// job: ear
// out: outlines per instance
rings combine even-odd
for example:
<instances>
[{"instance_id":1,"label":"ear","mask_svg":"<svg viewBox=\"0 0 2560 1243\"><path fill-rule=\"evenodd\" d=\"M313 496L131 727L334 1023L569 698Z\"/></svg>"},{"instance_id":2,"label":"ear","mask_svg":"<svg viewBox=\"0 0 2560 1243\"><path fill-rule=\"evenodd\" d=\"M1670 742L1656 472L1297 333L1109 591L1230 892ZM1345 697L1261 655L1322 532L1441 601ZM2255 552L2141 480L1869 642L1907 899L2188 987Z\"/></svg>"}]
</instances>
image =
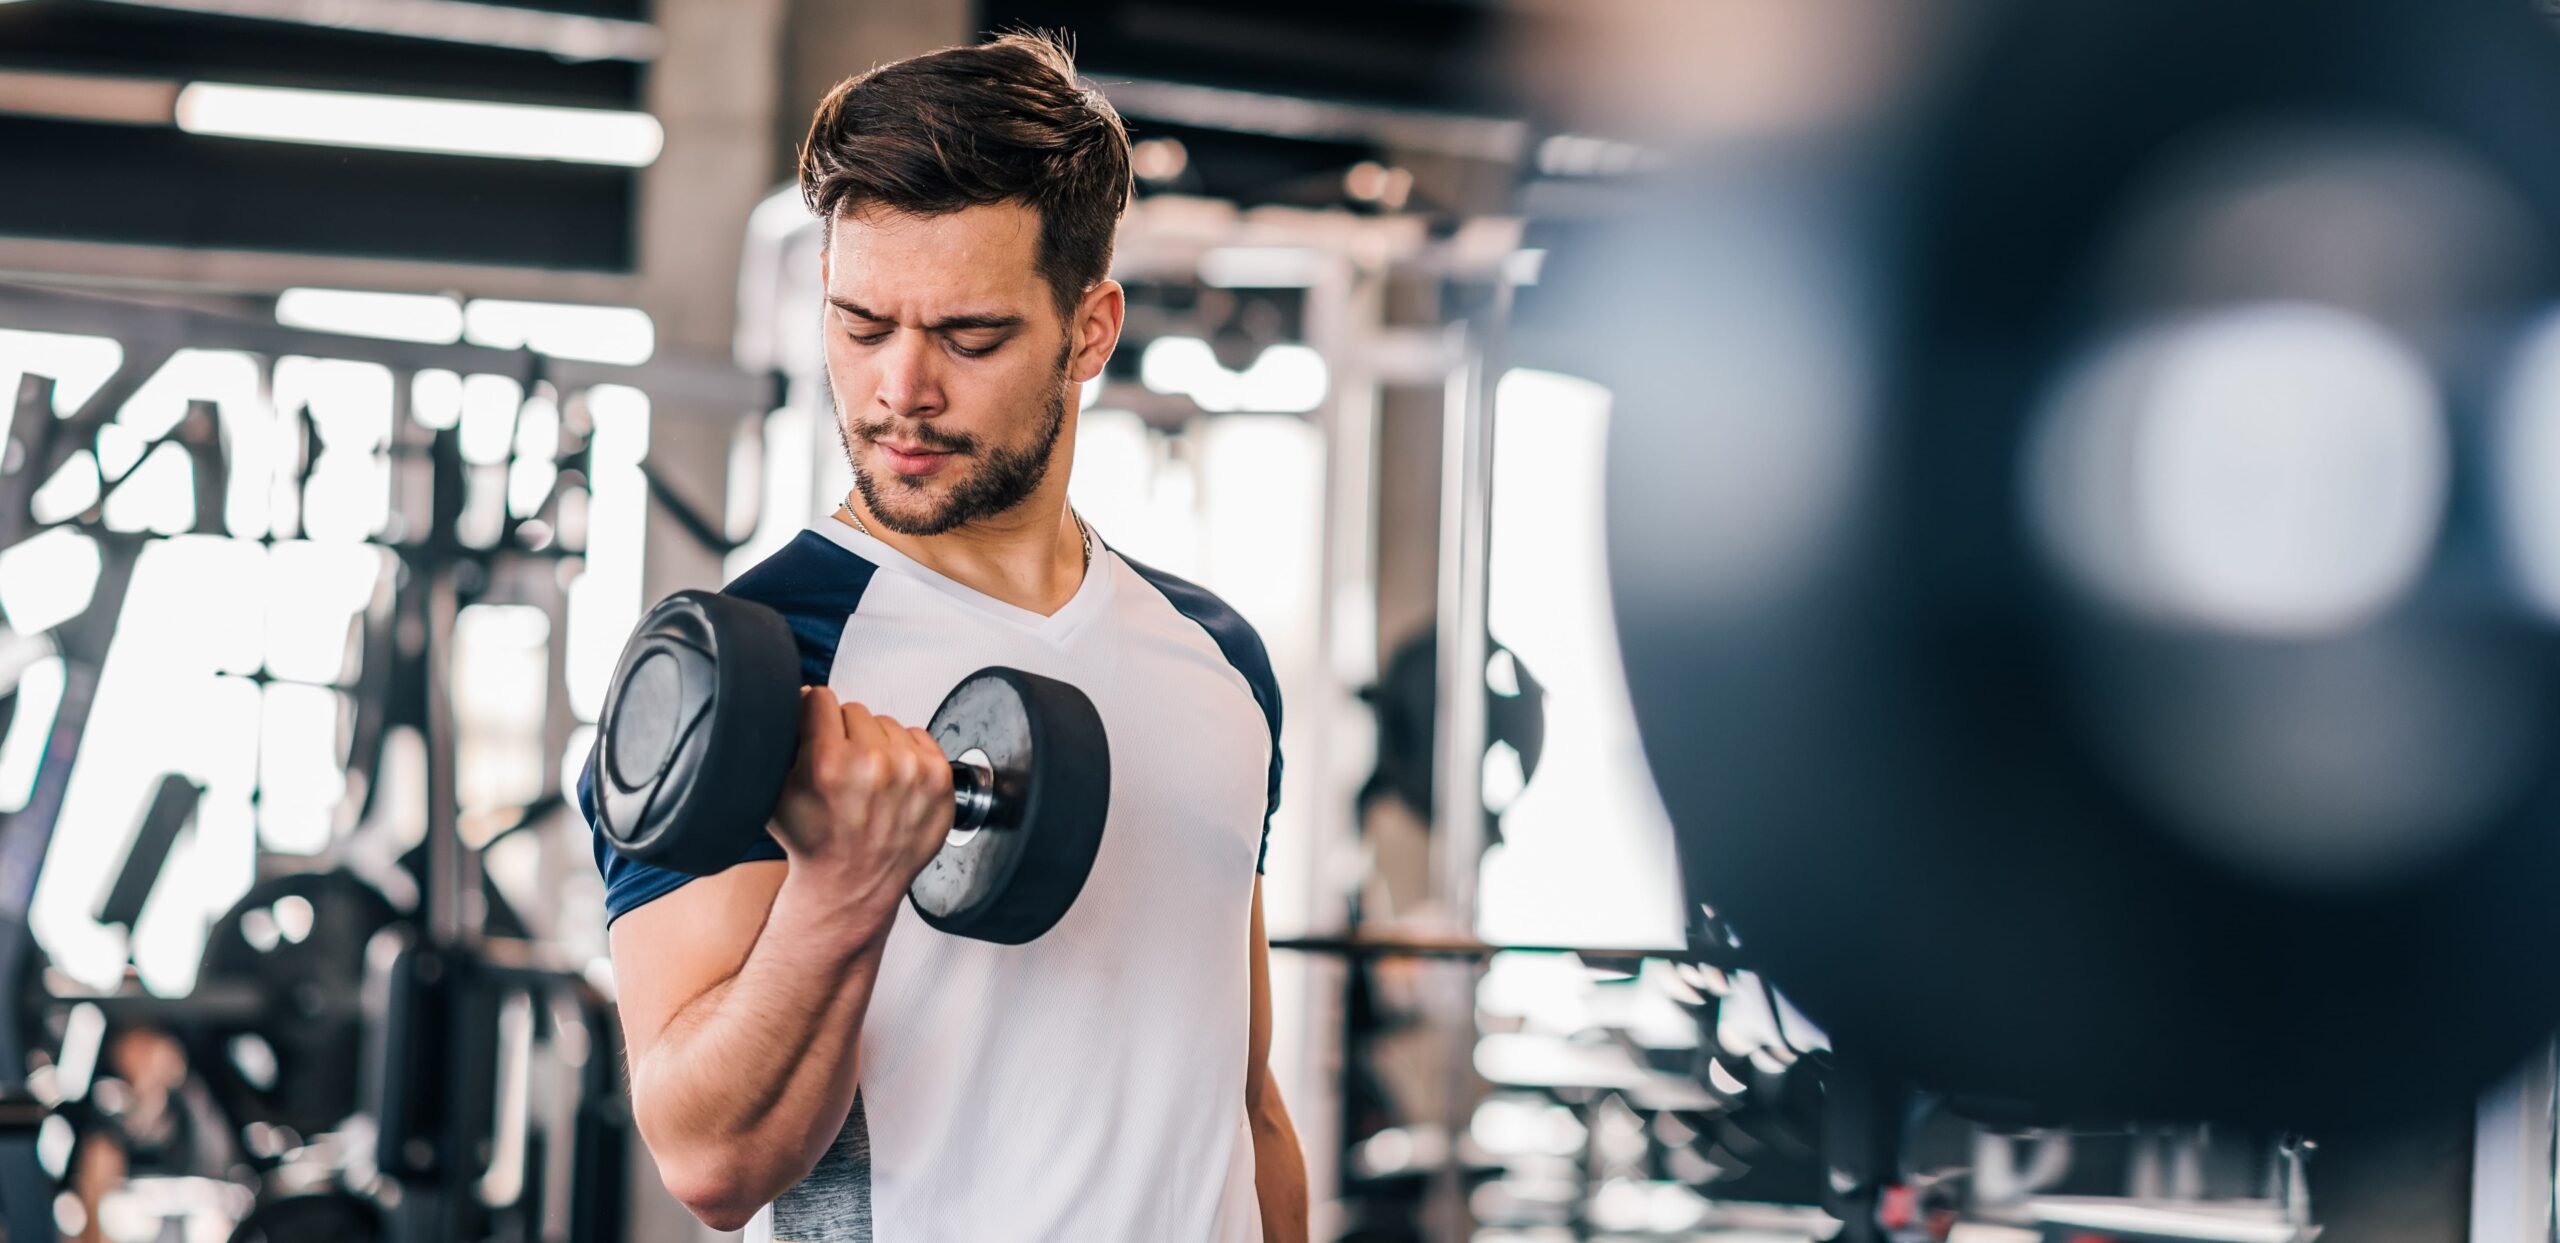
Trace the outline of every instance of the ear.
<instances>
[{"instance_id":1,"label":"ear","mask_svg":"<svg viewBox=\"0 0 2560 1243\"><path fill-rule=\"evenodd\" d=\"M1074 343L1074 353L1070 361L1069 374L1074 383L1082 384L1101 374L1117 344L1125 317L1125 292L1118 282L1106 278L1085 292L1079 300L1069 324Z\"/></svg>"}]
</instances>

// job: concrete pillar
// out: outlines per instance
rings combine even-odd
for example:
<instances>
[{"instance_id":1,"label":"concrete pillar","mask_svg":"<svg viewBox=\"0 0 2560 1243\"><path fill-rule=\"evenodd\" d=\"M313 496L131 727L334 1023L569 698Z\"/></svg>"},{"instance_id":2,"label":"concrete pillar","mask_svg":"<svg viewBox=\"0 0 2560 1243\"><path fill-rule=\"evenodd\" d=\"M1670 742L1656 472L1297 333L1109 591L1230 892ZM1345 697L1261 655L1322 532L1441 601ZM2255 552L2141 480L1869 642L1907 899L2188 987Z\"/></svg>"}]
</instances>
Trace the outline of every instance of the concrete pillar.
<instances>
[{"instance_id":1,"label":"concrete pillar","mask_svg":"<svg viewBox=\"0 0 2560 1243\"><path fill-rule=\"evenodd\" d=\"M896 4L862 3L851 0L798 0L788 5L786 36L778 69L779 105L776 110L770 139L777 169L788 175L816 104L835 83L885 62L973 40L973 5L965 0L906 0Z\"/></svg>"},{"instance_id":2,"label":"concrete pillar","mask_svg":"<svg viewBox=\"0 0 2560 1243\"><path fill-rule=\"evenodd\" d=\"M729 354L736 313L737 274L748 214L777 176L766 140L773 128L785 0L658 0L657 18L667 35L665 52L650 71L648 107L665 128L665 149L646 176L641 195L638 303L654 320L659 349ZM673 486L716 519L725 510L728 447L739 422L762 411L690 409L663 401L652 409L649 462ZM681 588L718 585L720 562L653 505L645 531L644 602ZM644 1145L634 1143L628 1239L635 1243L692 1243L717 1237L665 1192Z\"/></svg>"},{"instance_id":3,"label":"concrete pillar","mask_svg":"<svg viewBox=\"0 0 2560 1243\"><path fill-rule=\"evenodd\" d=\"M638 304L654 319L659 347L728 355L733 343L739 258L749 213L779 175L765 141L774 124L786 7L784 0L661 0L657 18L667 34L666 52L651 70L649 107L666 129L665 149L642 187ZM728 450L740 421L764 411L689 408L664 401L652 409L650 463L673 488L717 522L727 509ZM679 588L716 586L721 579L719 555L698 545L653 505L646 532L645 600L653 601Z\"/></svg>"}]
</instances>

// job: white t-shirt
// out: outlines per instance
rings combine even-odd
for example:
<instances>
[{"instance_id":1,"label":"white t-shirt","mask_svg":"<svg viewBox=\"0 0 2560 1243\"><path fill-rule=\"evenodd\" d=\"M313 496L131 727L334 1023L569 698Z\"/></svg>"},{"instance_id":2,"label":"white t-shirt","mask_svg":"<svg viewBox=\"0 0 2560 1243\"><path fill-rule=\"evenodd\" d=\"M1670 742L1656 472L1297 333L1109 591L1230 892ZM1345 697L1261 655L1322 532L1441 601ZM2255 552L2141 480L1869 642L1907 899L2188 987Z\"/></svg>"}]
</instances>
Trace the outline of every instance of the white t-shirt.
<instances>
[{"instance_id":1,"label":"white t-shirt","mask_svg":"<svg viewBox=\"0 0 2560 1243\"><path fill-rule=\"evenodd\" d=\"M1056 927L1031 943L1009 947L941 934L903 904L888 940L857 1052L858 1100L838 1139L807 1178L756 1217L746 1238L784 1243L998 1243L1067 1240L1257 1243L1260 1231L1244 1093L1248 1035L1250 900L1279 786L1279 693L1259 638L1231 609L1201 588L1123 559L1099 543L1081 589L1048 618L970 589L829 517L724 589L782 611L799 641L804 679L907 724L922 725L959 679L986 665L1008 665L1070 682L1091 697L1106 727L1111 765L1110 805L1098 857L1081 895ZM690 878L614 855L597 837L610 919L663 895ZM783 857L768 837L743 858Z\"/></svg>"}]
</instances>

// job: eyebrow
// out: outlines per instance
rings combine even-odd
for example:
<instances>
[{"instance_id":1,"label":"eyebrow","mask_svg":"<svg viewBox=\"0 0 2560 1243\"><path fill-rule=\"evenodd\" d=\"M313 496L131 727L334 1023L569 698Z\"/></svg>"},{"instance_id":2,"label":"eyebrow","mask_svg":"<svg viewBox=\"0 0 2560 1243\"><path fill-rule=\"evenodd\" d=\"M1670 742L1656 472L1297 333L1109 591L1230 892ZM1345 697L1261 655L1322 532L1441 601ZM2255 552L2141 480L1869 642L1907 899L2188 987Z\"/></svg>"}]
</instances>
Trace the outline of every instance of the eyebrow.
<instances>
[{"instance_id":1,"label":"eyebrow","mask_svg":"<svg viewBox=\"0 0 2560 1243\"><path fill-rule=\"evenodd\" d=\"M1017 327L1026 322L1022 315L995 313L973 313L945 317L928 323L924 327L930 331L949 331L983 329L1000 329ZM847 299L830 297L828 301L838 309L855 318L883 323L895 323L894 318L871 311Z\"/></svg>"}]
</instances>

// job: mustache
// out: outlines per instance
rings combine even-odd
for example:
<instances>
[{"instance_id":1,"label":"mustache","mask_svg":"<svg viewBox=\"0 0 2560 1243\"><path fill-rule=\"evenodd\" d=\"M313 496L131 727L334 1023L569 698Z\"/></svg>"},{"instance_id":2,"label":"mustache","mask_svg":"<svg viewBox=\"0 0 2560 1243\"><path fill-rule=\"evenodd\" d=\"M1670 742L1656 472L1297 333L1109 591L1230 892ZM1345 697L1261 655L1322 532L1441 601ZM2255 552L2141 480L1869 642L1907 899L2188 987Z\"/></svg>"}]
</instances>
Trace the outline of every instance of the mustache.
<instances>
[{"instance_id":1,"label":"mustache","mask_svg":"<svg viewBox=\"0 0 2560 1243\"><path fill-rule=\"evenodd\" d=\"M976 438L967 434L946 432L928 425L919 425L896 435L902 430L893 422L856 422L851 429L855 436L869 443L892 438L903 443L917 445L928 451L957 454L974 453L977 447Z\"/></svg>"}]
</instances>

